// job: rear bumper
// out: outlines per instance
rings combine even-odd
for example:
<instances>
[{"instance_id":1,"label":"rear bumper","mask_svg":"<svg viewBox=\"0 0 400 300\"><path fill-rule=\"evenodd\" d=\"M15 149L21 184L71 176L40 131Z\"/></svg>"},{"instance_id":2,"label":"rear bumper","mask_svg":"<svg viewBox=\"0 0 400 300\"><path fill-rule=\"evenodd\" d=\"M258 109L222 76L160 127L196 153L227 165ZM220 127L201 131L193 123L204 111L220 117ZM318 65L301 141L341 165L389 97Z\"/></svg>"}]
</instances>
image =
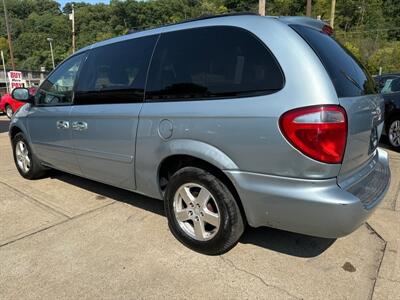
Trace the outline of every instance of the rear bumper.
<instances>
[{"instance_id":1,"label":"rear bumper","mask_svg":"<svg viewBox=\"0 0 400 300\"><path fill-rule=\"evenodd\" d=\"M336 178L321 180L314 180L290 178L236 171L224 171L234 183L242 202L249 225L254 227L267 226L314 236L333 238L339 237L349 234L363 224L381 201L386 193L390 182L390 172L387 152L379 149L373 167L367 165L368 172L362 171L353 175L353 180L347 181L348 185L343 184L339 186Z\"/></svg>"}]
</instances>

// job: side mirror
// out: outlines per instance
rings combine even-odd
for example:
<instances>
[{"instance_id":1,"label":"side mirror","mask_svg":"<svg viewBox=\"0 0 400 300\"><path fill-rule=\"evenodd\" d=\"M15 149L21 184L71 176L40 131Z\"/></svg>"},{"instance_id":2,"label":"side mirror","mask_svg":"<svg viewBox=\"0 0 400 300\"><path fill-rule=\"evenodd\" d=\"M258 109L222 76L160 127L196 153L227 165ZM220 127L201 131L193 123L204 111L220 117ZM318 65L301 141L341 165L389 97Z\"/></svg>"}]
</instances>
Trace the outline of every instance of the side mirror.
<instances>
[{"instance_id":1,"label":"side mirror","mask_svg":"<svg viewBox=\"0 0 400 300\"><path fill-rule=\"evenodd\" d=\"M31 98L31 96L28 89L26 88L16 88L12 91L12 95L11 95L13 99L24 102L30 102Z\"/></svg>"}]
</instances>

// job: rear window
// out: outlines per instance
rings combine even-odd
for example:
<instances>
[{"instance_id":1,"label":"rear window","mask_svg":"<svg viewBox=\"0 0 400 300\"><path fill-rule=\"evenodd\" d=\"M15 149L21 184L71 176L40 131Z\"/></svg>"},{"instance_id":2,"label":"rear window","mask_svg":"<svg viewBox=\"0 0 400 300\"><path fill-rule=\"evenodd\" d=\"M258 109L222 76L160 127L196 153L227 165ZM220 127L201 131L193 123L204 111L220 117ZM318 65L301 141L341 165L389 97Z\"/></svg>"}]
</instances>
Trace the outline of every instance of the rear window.
<instances>
[{"instance_id":1,"label":"rear window","mask_svg":"<svg viewBox=\"0 0 400 300\"><path fill-rule=\"evenodd\" d=\"M377 93L374 81L359 61L335 39L327 34L312 28L299 25L290 25L310 46L319 57L331 79L336 90L338 97L351 97L369 94L373 94Z\"/></svg>"},{"instance_id":2,"label":"rear window","mask_svg":"<svg viewBox=\"0 0 400 300\"><path fill-rule=\"evenodd\" d=\"M248 31L236 27L217 26L184 30L162 34L156 48L150 68L148 83L146 90L146 99L153 101L167 101L243 97L274 93L283 87L284 79L281 70L272 54L260 40Z\"/></svg>"}]
</instances>

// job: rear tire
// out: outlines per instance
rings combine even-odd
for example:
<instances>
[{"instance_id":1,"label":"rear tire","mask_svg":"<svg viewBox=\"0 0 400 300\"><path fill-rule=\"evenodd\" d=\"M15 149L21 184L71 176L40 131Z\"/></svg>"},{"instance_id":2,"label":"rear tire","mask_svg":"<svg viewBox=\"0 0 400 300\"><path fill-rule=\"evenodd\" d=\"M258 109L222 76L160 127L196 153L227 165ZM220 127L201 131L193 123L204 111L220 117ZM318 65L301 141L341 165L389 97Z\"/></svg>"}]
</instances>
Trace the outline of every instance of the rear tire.
<instances>
[{"instance_id":1,"label":"rear tire","mask_svg":"<svg viewBox=\"0 0 400 300\"><path fill-rule=\"evenodd\" d=\"M46 174L46 170L40 163L40 162L34 154L23 133L18 133L12 140L13 151L14 159L15 164L21 176L27 179L37 179L42 177Z\"/></svg>"},{"instance_id":2,"label":"rear tire","mask_svg":"<svg viewBox=\"0 0 400 300\"><path fill-rule=\"evenodd\" d=\"M395 117L390 120L390 121L387 128L387 134L389 143L392 148L397 151L400 151L400 117Z\"/></svg>"},{"instance_id":3,"label":"rear tire","mask_svg":"<svg viewBox=\"0 0 400 300\"><path fill-rule=\"evenodd\" d=\"M179 170L170 178L165 195L165 209L168 221L169 227L174 236L187 247L198 252L209 255L217 255L225 253L236 245L244 230L244 222L239 208L234 197L230 191L217 177L205 170L193 167L186 167Z\"/></svg>"},{"instance_id":4,"label":"rear tire","mask_svg":"<svg viewBox=\"0 0 400 300\"><path fill-rule=\"evenodd\" d=\"M5 112L8 118L11 119L14 113L11 106L7 104L5 107Z\"/></svg>"}]
</instances>

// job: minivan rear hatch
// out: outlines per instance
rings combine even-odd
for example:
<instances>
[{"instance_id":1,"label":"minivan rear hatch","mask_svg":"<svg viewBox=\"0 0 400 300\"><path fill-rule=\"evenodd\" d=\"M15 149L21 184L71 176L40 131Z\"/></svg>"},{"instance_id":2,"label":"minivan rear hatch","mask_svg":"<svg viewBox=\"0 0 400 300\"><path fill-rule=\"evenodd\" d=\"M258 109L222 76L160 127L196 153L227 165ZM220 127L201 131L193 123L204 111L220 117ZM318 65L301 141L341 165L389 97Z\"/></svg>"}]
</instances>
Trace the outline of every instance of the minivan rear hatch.
<instances>
[{"instance_id":1,"label":"minivan rear hatch","mask_svg":"<svg viewBox=\"0 0 400 300\"><path fill-rule=\"evenodd\" d=\"M376 154L376 150L383 126L384 101L381 95L377 94L375 83L361 63L333 37L331 28L320 21L320 28L301 24L289 24L309 45L314 51L320 59L332 81L337 93L339 104L346 110L348 125L348 134L345 153L342 164L338 177L339 186L355 174L359 174L361 169L368 167Z\"/></svg>"}]
</instances>

